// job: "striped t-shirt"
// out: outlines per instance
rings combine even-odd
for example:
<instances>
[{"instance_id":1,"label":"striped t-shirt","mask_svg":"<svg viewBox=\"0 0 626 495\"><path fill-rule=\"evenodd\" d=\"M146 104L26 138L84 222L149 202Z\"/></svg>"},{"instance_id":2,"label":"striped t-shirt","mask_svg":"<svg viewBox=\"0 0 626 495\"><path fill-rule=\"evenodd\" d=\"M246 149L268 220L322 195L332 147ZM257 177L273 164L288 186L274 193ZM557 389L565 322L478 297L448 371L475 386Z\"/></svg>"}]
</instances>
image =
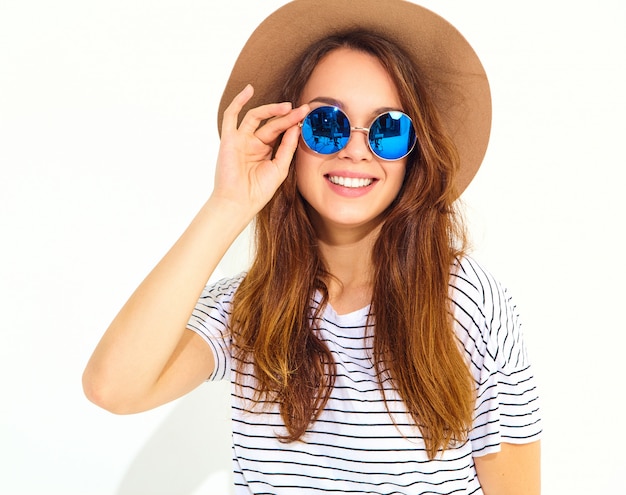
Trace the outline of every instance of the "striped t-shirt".
<instances>
[{"instance_id":1,"label":"striped t-shirt","mask_svg":"<svg viewBox=\"0 0 626 495\"><path fill-rule=\"evenodd\" d=\"M337 376L332 394L323 412L301 440L293 443L282 443L276 437L285 433L277 404L251 413L250 406L254 391L251 363L243 374L236 373L231 353L232 342L228 329L232 298L243 276L223 280L206 287L196 306L188 327L201 335L211 347L215 356L216 368L210 379L231 379L232 447L234 470L235 494L242 494L482 494L472 457L497 452L501 442L524 443L538 440L541 429L537 391L524 344L516 308L506 290L473 259L465 258L451 270L450 289L457 332L477 386L475 420L468 441L443 451L433 460L428 459L419 429L415 426L397 393L385 383L388 406L394 421L383 402L371 356L373 328L367 326L368 307L348 314L338 315L329 304L323 314L317 332L330 350L336 362Z\"/></svg>"}]
</instances>

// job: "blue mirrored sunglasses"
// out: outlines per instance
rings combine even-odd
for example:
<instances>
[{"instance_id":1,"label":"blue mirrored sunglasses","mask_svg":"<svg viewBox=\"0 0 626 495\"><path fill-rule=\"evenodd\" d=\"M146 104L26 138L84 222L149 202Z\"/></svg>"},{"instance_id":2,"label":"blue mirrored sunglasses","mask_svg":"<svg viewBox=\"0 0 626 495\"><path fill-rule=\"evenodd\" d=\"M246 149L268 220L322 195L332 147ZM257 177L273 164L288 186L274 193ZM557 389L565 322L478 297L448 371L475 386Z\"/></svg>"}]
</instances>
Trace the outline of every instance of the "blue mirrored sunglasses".
<instances>
[{"instance_id":1,"label":"blue mirrored sunglasses","mask_svg":"<svg viewBox=\"0 0 626 495\"><path fill-rule=\"evenodd\" d=\"M416 143L416 136L412 121L409 116L400 111L392 111L384 113L375 118L369 127L352 127L347 116L340 108L332 106L322 106L311 111L300 124L302 139L309 148L316 153L326 155L337 153L347 145L352 131L361 131L367 133L369 146L372 152L381 159L392 161L406 157L413 149Z\"/></svg>"}]
</instances>

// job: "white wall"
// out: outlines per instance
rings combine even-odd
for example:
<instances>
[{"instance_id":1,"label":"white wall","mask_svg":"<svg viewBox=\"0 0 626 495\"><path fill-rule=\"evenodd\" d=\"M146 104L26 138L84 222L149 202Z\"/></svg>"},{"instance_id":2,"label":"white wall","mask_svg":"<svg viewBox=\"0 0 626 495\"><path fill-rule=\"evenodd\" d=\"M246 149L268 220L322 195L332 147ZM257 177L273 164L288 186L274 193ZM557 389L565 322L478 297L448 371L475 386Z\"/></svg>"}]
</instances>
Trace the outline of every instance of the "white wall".
<instances>
[{"instance_id":1,"label":"white wall","mask_svg":"<svg viewBox=\"0 0 626 495\"><path fill-rule=\"evenodd\" d=\"M229 471L228 416L225 385L208 384L184 399L154 411L123 418L100 411L82 396L80 374L97 340L126 298L186 226L211 189L214 159L218 145L215 110L234 57L255 25L283 1L230 0L226 2L157 0L151 1L5 0L0 3L0 398L0 493L62 495L197 494L227 493ZM625 493L622 414L617 402L623 392L624 318L623 195L625 172L626 9L622 0L532 0L514 3L491 0L429 0L422 3L450 19L476 47L490 75L494 100L494 129L485 164L464 197L474 232L475 255L510 286L524 315L526 335L542 390L544 418L544 494ZM218 276L243 269L248 246L245 238L222 264Z\"/></svg>"}]
</instances>

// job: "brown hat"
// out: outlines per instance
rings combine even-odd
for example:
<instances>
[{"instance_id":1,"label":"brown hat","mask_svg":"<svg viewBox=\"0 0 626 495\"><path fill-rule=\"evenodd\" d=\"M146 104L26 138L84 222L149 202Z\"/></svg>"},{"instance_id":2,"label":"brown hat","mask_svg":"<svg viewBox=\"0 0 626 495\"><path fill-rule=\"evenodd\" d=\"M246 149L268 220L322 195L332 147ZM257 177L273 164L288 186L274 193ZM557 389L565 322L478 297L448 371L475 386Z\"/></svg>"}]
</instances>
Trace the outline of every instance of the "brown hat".
<instances>
[{"instance_id":1,"label":"brown hat","mask_svg":"<svg viewBox=\"0 0 626 495\"><path fill-rule=\"evenodd\" d=\"M457 180L457 190L459 194L467 187L479 168L487 148L491 124L491 99L488 81L483 67L475 52L462 35L448 22L429 10L404 0L295 0L277 10L264 20L252 34L240 53L228 81L219 106L218 125L220 130L223 113L234 97L250 82L255 88L255 94L242 113L261 104L278 102L283 80L292 64L314 43L330 35L358 29L374 32L397 44L409 55L424 78L424 82L448 129L457 146L461 159L461 168Z\"/></svg>"}]
</instances>

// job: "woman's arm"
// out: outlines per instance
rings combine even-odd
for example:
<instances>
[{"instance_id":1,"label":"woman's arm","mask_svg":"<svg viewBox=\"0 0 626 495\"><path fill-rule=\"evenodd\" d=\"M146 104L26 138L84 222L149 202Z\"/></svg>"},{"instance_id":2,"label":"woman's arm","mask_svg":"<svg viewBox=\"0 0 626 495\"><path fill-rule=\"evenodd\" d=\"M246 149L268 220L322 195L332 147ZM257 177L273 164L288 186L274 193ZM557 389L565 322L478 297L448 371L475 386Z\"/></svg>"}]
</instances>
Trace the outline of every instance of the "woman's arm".
<instances>
[{"instance_id":1,"label":"woman's arm","mask_svg":"<svg viewBox=\"0 0 626 495\"><path fill-rule=\"evenodd\" d=\"M292 109L290 104L272 104L256 108L247 113L238 128L237 124L239 112L252 95L252 89L249 85L233 101L224 114L221 143L216 168L216 175L213 193L181 237L135 291L108 328L95 350L83 374L83 387L88 398L102 407L116 413L132 413L151 408L183 395L208 377L214 366L208 346L192 332L186 331L186 325L203 288L228 248L256 214L270 199L285 178L298 141L299 131L297 124L306 115L307 107ZM281 144L272 159L273 144L284 133ZM271 119L265 126L258 127L265 119Z\"/></svg>"},{"instance_id":2,"label":"woman's arm","mask_svg":"<svg viewBox=\"0 0 626 495\"><path fill-rule=\"evenodd\" d=\"M540 472L540 442L536 441L528 444L511 444L505 443L501 444L501 451L497 453L474 458L477 474L485 495L539 495L541 491Z\"/></svg>"},{"instance_id":3,"label":"woman's arm","mask_svg":"<svg viewBox=\"0 0 626 495\"><path fill-rule=\"evenodd\" d=\"M198 338L190 338L191 332L185 330L187 322L207 280L232 241L245 226L246 218L210 199L177 242L134 292L107 329L92 355L83 375L83 385L87 397L99 406L116 413L132 413L148 409L169 401L191 390L209 376L213 368L212 356L208 346Z\"/></svg>"}]
</instances>

